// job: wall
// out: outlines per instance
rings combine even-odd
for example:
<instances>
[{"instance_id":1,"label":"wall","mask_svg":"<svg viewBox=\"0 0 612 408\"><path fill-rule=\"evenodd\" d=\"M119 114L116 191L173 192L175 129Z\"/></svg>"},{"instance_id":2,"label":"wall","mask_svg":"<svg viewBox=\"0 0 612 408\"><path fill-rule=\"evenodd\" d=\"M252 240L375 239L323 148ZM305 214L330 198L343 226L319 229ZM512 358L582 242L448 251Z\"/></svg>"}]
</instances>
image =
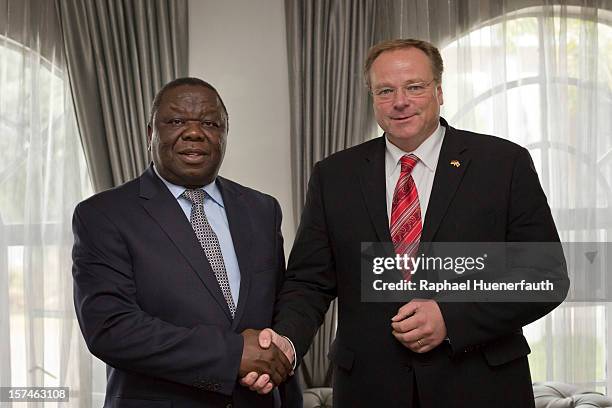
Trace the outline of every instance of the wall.
<instances>
[{"instance_id":1,"label":"wall","mask_svg":"<svg viewBox=\"0 0 612 408\"><path fill-rule=\"evenodd\" d=\"M283 210L283 232L285 239L285 251L288 256L295 232L292 210L290 154L290 119L284 5L282 0L233 0L229 1L209 0L189 0L189 74L211 82L218 89L229 111L230 122L227 151L221 170L222 175L240 183L272 195L278 199Z\"/></svg>"}]
</instances>

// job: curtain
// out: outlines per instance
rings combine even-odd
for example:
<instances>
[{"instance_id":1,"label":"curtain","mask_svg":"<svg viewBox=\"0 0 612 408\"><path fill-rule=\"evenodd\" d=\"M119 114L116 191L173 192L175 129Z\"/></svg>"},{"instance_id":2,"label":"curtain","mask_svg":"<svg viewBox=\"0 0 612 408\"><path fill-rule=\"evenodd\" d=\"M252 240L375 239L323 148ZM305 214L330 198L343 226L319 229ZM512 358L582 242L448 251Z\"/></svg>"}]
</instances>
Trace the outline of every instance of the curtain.
<instances>
[{"instance_id":1,"label":"curtain","mask_svg":"<svg viewBox=\"0 0 612 408\"><path fill-rule=\"evenodd\" d=\"M363 62L370 46L376 42L376 13L384 9L383 3L370 0L342 1L327 0L315 1L285 0L289 69L291 124L291 160L294 180L293 189L294 215L297 222L302 210L311 170L315 163L333 153L365 141L375 133L375 124L362 72ZM301 366L302 379L307 387L331 386L330 365L326 357L335 334L337 307L334 301Z\"/></svg>"},{"instance_id":2,"label":"curtain","mask_svg":"<svg viewBox=\"0 0 612 408\"><path fill-rule=\"evenodd\" d=\"M77 120L95 190L101 191L123 183L139 175L149 163L146 140L146 126L148 115L154 95L164 84L178 77L186 76L188 69L188 27L187 0L113 0L107 1L85 0L56 0L64 42L73 99L76 109Z\"/></svg>"},{"instance_id":3,"label":"curtain","mask_svg":"<svg viewBox=\"0 0 612 408\"><path fill-rule=\"evenodd\" d=\"M72 246L71 219L73 207L92 192L74 116L56 10L53 1L21 0L0 0L0 305L0 386L70 386L72 406L87 406L88 396L82 394L84 384L91 379L79 377L83 369L91 364L91 357L87 352L77 324L72 300L71 261L70 251ZM38 407L41 403L28 403L21 406ZM10 402L0 402L0 407L11 407Z\"/></svg>"},{"instance_id":4,"label":"curtain","mask_svg":"<svg viewBox=\"0 0 612 408\"><path fill-rule=\"evenodd\" d=\"M404 1L395 5L402 17L395 20L395 36L429 39L442 50L445 67L443 80L444 104L442 113L452 126L495 135L511 140L530 149L562 239L571 248L572 242L607 242L612 238L612 132L612 61L609 57L612 44L612 3L600 1L532 1L454 0ZM608 304L592 302L566 302L549 315L524 329L533 352L530 356L533 380L564 381L603 391L612 386L609 369L612 362L612 340L607 329L612 310ZM575 273L581 273L579 259L571 258L568 267Z\"/></svg>"}]
</instances>

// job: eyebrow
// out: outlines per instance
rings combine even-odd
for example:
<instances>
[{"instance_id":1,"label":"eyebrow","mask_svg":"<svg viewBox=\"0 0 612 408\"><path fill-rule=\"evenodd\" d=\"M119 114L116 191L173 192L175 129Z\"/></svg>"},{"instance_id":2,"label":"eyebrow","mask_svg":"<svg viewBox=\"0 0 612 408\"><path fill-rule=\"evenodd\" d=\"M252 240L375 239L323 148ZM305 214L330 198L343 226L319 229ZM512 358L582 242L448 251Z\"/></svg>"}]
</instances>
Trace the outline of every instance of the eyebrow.
<instances>
[{"instance_id":1,"label":"eyebrow","mask_svg":"<svg viewBox=\"0 0 612 408\"><path fill-rule=\"evenodd\" d=\"M426 83L427 81L423 79L418 78L416 79L410 79L402 83L401 86L412 84L422 83ZM372 88L374 89L388 87L392 88L395 87L387 82L384 82Z\"/></svg>"},{"instance_id":2,"label":"eyebrow","mask_svg":"<svg viewBox=\"0 0 612 408\"><path fill-rule=\"evenodd\" d=\"M219 107L208 107L210 108L206 108L202 111L200 116L205 116L213 114L217 114L221 116L223 116L223 110ZM169 104L167 109L173 113L187 113L187 110L186 110L180 106L175 104Z\"/></svg>"}]
</instances>

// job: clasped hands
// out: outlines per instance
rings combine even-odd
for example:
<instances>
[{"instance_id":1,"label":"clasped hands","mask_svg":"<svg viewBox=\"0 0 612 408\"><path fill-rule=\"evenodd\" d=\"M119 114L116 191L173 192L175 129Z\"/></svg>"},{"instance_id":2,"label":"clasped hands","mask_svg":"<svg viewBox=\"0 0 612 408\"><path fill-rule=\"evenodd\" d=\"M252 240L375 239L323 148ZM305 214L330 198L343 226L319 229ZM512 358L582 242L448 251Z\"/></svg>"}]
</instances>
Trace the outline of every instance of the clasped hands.
<instances>
[{"instance_id":1,"label":"clasped hands","mask_svg":"<svg viewBox=\"0 0 612 408\"><path fill-rule=\"evenodd\" d=\"M246 353L257 355L254 364L243 367L242 362L240 368L241 384L261 394L267 394L277 385L284 381L288 375L293 375L292 366L295 358L292 347L287 339L277 334L271 329L266 329L259 331L249 329L242 333L245 339L243 358L244 363ZM443 342L447 335L446 326L438 304L433 300L414 299L402 306L391 320L392 335L405 347L416 353L424 353L433 349Z\"/></svg>"},{"instance_id":2,"label":"clasped hands","mask_svg":"<svg viewBox=\"0 0 612 408\"><path fill-rule=\"evenodd\" d=\"M267 394L277 385L283 382L291 375L293 375L293 362L295 358L292 346L287 339L279 335L271 329L258 330L248 329L241 333L244 339L243 352L239 372L240 378L240 383L248 388L261 394Z\"/></svg>"}]
</instances>

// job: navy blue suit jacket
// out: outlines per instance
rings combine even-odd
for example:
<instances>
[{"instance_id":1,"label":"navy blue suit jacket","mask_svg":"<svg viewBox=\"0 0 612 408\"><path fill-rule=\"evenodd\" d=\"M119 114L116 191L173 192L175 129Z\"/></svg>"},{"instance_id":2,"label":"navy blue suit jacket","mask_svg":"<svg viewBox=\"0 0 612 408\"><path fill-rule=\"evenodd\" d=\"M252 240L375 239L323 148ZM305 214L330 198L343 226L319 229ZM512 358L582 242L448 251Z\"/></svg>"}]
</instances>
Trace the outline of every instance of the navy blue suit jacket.
<instances>
[{"instance_id":1,"label":"navy blue suit jacket","mask_svg":"<svg viewBox=\"0 0 612 408\"><path fill-rule=\"evenodd\" d=\"M217 182L222 194L241 274L241 283L236 315L232 318L217 281L191 226L172 194L149 166L142 176L121 186L98 194L79 204L74 212L73 227L75 240L73 254L74 300L80 327L90 351L108 365L105 407L224 407L231 403L235 407L273 407L279 403L278 394L261 396L239 385L237 381L243 346L241 332L247 328L263 328L271 326L274 302L285 273L280 207L274 198L220 177ZM300 406L301 397L296 380L292 379L281 394L288 397L286 406Z\"/></svg>"}]
</instances>

